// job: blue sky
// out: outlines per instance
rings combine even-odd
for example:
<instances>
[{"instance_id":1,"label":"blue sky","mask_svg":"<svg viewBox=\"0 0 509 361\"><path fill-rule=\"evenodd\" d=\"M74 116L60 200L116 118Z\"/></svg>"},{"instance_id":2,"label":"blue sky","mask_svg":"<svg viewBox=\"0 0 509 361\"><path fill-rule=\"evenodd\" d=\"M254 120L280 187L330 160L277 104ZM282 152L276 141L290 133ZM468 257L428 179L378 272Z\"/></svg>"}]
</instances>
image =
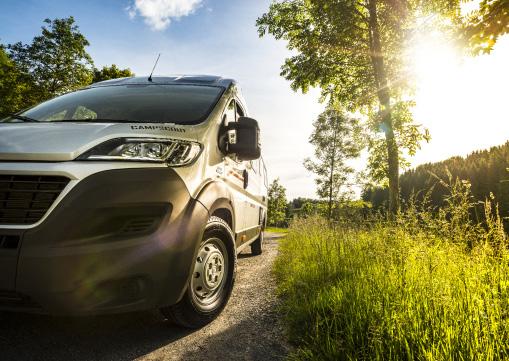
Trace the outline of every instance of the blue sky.
<instances>
[{"instance_id":1,"label":"blue sky","mask_svg":"<svg viewBox=\"0 0 509 361\"><path fill-rule=\"evenodd\" d=\"M96 1L32 0L0 0L0 39L1 43L28 42L39 33L44 18L52 18L74 16L81 31L91 43L88 50L98 67L114 63L122 67L128 67L139 75L149 74L158 53L162 53L156 74L212 74L235 78L240 82L252 117L259 120L262 129L263 151L268 167L270 178L280 177L287 190L288 198L315 195L313 177L302 166L303 159L312 155L313 150L307 141L312 130L312 123L324 106L318 103L318 91L312 91L305 95L293 92L286 81L279 76L280 66L289 53L284 44L268 37L259 40L255 25L256 18L267 10L271 0L108 0ZM456 55L433 34L424 35L416 49L414 63L417 76L416 108L415 117L418 122L430 128L432 139L415 158L414 164L440 160L455 155L464 155L471 151L502 143L509 139L509 119L505 104L509 79L509 40L507 36L501 39L491 56L461 59ZM362 169L363 159L355 165ZM451 140L451 131L457 136Z\"/></svg>"}]
</instances>

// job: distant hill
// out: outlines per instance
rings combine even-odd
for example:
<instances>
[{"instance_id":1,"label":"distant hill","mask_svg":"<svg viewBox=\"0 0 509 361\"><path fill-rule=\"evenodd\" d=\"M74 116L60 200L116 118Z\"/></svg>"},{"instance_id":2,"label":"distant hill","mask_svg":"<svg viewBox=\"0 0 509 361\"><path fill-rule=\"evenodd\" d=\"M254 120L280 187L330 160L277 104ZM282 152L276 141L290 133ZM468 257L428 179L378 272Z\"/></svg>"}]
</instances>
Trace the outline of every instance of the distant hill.
<instances>
[{"instance_id":1,"label":"distant hill","mask_svg":"<svg viewBox=\"0 0 509 361\"><path fill-rule=\"evenodd\" d=\"M443 204L443 199L447 192L445 188L437 183L437 179L429 173L435 174L443 179L447 179L446 168L450 171L454 178L458 177L463 180L469 180L472 186L472 194L477 200L482 201L492 193L499 204L501 216L509 218L509 171L509 141L502 145L493 147L487 150L476 151L465 157L453 157L441 162L424 164L406 172L400 176L401 197L403 201L408 200L412 193L423 191L423 193L435 184L431 199L433 205L438 206ZM361 192L363 200L371 202L374 208L384 207L388 199L388 190L383 188L376 188L368 187Z\"/></svg>"}]
</instances>

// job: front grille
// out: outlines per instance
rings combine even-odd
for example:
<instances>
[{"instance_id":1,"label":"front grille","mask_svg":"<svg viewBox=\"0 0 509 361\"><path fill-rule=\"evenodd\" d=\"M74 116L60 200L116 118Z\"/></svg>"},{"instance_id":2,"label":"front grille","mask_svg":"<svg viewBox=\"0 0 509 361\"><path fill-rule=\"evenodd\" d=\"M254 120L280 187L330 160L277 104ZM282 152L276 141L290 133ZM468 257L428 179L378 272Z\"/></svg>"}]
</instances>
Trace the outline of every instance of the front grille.
<instances>
[{"instance_id":1,"label":"front grille","mask_svg":"<svg viewBox=\"0 0 509 361\"><path fill-rule=\"evenodd\" d=\"M65 177L57 176L0 175L0 224L32 224L38 222L52 205L55 200L68 183L69 179Z\"/></svg>"}]
</instances>

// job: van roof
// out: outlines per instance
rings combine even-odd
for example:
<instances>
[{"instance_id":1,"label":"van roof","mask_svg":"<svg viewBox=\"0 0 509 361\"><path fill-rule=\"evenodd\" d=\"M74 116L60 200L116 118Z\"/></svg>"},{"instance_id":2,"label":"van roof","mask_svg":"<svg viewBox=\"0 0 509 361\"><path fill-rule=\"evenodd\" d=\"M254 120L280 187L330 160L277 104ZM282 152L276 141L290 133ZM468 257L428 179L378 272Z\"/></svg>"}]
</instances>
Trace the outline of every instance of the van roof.
<instances>
[{"instance_id":1,"label":"van roof","mask_svg":"<svg viewBox=\"0 0 509 361\"><path fill-rule=\"evenodd\" d=\"M226 88L236 84L235 80L231 79L223 78L219 76L205 75L177 75L173 76L152 76L152 81L148 81L148 76L140 77L132 77L113 79L95 83L89 87L95 87L115 85L144 84L163 84L168 85L172 84L189 85L199 85L218 86Z\"/></svg>"}]
</instances>

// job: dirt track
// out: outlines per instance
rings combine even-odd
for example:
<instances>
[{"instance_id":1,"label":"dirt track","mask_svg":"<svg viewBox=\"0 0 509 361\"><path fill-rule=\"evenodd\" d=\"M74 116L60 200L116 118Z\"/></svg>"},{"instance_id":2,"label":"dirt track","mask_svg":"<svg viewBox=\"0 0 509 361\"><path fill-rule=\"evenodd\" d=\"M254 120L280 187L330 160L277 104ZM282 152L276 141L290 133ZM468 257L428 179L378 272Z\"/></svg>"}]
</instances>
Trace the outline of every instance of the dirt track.
<instances>
[{"instance_id":1,"label":"dirt track","mask_svg":"<svg viewBox=\"0 0 509 361\"><path fill-rule=\"evenodd\" d=\"M229 303L219 318L205 328L194 332L173 327L157 312L151 312L122 315L80 318L55 318L44 316L0 313L0 360L7 360L208 360L276 360L284 358L288 350L276 309L277 300L274 294L274 281L270 272L271 266L277 253L277 240L270 233L267 238L263 256L253 257L247 253L239 255L237 278L234 291Z\"/></svg>"}]
</instances>

